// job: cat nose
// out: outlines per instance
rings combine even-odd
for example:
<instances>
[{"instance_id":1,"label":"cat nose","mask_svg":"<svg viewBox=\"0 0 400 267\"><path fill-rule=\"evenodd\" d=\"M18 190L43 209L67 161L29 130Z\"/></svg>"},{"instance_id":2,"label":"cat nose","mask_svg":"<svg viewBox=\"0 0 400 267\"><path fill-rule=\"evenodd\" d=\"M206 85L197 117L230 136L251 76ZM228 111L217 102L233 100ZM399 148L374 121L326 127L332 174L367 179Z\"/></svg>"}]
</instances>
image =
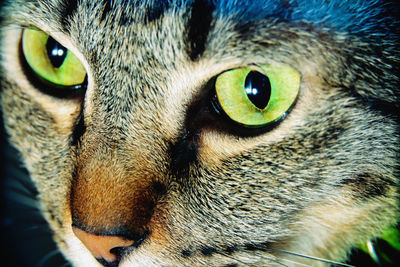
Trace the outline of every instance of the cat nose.
<instances>
[{"instance_id":1,"label":"cat nose","mask_svg":"<svg viewBox=\"0 0 400 267\"><path fill-rule=\"evenodd\" d=\"M98 261L102 262L106 261L108 263L116 263L120 260L117 254L121 252L124 248L128 247L134 244L134 240L127 240L122 237L118 236L107 236L95 235L87 232L76 227L73 227L73 232L78 238Z\"/></svg>"}]
</instances>

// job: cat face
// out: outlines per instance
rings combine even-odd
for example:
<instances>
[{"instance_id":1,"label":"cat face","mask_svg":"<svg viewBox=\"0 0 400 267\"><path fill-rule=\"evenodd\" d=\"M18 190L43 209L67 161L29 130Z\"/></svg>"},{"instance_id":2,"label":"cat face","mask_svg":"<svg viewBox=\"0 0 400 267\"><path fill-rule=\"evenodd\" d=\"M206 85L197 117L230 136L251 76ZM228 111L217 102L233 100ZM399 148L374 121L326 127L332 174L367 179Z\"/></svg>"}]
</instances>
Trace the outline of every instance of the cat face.
<instances>
[{"instance_id":1,"label":"cat face","mask_svg":"<svg viewBox=\"0 0 400 267\"><path fill-rule=\"evenodd\" d=\"M4 24L2 31L2 105L6 126L12 142L19 150L39 192L44 214L64 255L76 266L193 265L291 265L295 262L317 265L325 263L287 254L287 251L332 260L344 260L351 247L378 235L386 227L395 223L398 213L399 130L398 125L399 96L398 59L398 22L389 17L390 4L365 2L354 4L344 2L260 1L243 2L227 1L160 1L14 1L3 8Z\"/></svg>"}]
</instances>

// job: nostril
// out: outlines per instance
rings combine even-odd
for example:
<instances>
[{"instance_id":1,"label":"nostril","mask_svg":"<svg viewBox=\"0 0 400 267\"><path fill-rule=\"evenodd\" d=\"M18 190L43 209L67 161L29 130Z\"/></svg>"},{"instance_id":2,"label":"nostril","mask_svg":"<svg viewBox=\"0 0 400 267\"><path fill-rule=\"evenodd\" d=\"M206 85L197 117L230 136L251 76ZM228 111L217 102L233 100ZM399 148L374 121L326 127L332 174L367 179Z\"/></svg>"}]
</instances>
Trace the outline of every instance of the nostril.
<instances>
[{"instance_id":1,"label":"nostril","mask_svg":"<svg viewBox=\"0 0 400 267\"><path fill-rule=\"evenodd\" d=\"M73 232L92 254L97 260L105 266L118 266L118 263L124 251L127 247L132 246L135 242L132 240L123 239L125 238L118 236L107 236L95 235L87 232L76 227L73 227Z\"/></svg>"}]
</instances>

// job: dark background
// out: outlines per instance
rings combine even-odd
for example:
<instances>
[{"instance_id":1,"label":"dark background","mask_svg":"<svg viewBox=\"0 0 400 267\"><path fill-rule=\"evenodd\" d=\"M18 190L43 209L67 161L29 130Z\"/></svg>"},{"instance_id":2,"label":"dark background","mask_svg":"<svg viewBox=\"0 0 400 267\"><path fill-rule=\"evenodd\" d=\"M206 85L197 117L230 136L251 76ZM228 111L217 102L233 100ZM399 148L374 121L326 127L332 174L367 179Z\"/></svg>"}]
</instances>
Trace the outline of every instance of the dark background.
<instances>
[{"instance_id":1,"label":"dark background","mask_svg":"<svg viewBox=\"0 0 400 267\"><path fill-rule=\"evenodd\" d=\"M1 156L0 205L0 252L1 258L0 265L5 266L21 267L26 266L33 267L37 266L48 267L69 266L61 254L57 249L52 237L51 232L46 222L39 212L39 204L36 198L37 192L21 162L19 161L18 152L7 143L2 121L0 137L1 147ZM3 265L4 260L9 264Z\"/></svg>"}]
</instances>

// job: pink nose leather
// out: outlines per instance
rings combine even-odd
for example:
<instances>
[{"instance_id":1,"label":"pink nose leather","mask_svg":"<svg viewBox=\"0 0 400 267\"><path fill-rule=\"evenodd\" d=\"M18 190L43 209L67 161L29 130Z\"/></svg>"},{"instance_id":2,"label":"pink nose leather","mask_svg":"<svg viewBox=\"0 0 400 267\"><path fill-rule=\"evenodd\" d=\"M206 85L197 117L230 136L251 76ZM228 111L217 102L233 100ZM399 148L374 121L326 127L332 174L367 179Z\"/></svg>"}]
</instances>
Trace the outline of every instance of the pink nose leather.
<instances>
[{"instance_id":1,"label":"pink nose leather","mask_svg":"<svg viewBox=\"0 0 400 267\"><path fill-rule=\"evenodd\" d=\"M74 227L73 228L74 233L92 254L95 258L99 259L103 258L105 260L109 262L113 262L117 260L117 256L109 251L115 248L128 247L134 243L134 241L125 239L121 237L117 236L102 236L91 234L78 228Z\"/></svg>"}]
</instances>

